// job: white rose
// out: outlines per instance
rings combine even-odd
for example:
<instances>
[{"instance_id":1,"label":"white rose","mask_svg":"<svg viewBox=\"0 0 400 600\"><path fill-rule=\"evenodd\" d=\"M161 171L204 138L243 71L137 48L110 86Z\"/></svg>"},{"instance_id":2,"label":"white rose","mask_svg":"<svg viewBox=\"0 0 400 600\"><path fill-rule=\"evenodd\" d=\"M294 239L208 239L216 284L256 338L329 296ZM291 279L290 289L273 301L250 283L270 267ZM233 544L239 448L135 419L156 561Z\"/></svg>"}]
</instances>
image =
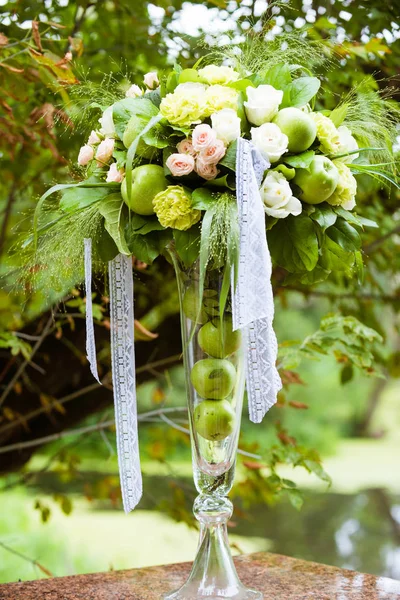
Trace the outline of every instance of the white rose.
<instances>
[{"instance_id":1,"label":"white rose","mask_svg":"<svg viewBox=\"0 0 400 600\"><path fill-rule=\"evenodd\" d=\"M131 85L129 89L126 91L125 96L131 98L141 97L143 95L143 91L138 85L134 84L132 85Z\"/></svg>"},{"instance_id":2,"label":"white rose","mask_svg":"<svg viewBox=\"0 0 400 600\"><path fill-rule=\"evenodd\" d=\"M277 90L272 85L261 85L256 88L250 86L246 87L247 99L244 103L246 115L250 123L258 126L271 121L278 112L279 105L281 104L283 97L283 91Z\"/></svg>"},{"instance_id":3,"label":"white rose","mask_svg":"<svg viewBox=\"0 0 400 600\"><path fill-rule=\"evenodd\" d=\"M232 82L239 80L239 74L230 67L224 66L208 65L198 71L199 76L208 84L212 85L219 84L223 85Z\"/></svg>"},{"instance_id":4,"label":"white rose","mask_svg":"<svg viewBox=\"0 0 400 600\"><path fill-rule=\"evenodd\" d=\"M114 146L115 142L113 138L105 138L99 145L97 149L96 156L97 161L99 166L101 166L105 163L107 163L111 158L114 150Z\"/></svg>"},{"instance_id":5,"label":"white rose","mask_svg":"<svg viewBox=\"0 0 400 600\"><path fill-rule=\"evenodd\" d=\"M97 132L93 130L92 130L89 136L87 144L90 145L95 145L99 143L100 143L101 140Z\"/></svg>"},{"instance_id":6,"label":"white rose","mask_svg":"<svg viewBox=\"0 0 400 600\"><path fill-rule=\"evenodd\" d=\"M201 161L205 164L217 164L224 156L226 152L225 146L222 140L216 139L215 142L200 152L199 157Z\"/></svg>"},{"instance_id":7,"label":"white rose","mask_svg":"<svg viewBox=\"0 0 400 600\"><path fill-rule=\"evenodd\" d=\"M98 120L101 125L100 133L106 136L112 137L115 133L115 128L113 120L113 107L111 106L104 111L102 117Z\"/></svg>"},{"instance_id":8,"label":"white rose","mask_svg":"<svg viewBox=\"0 0 400 600\"><path fill-rule=\"evenodd\" d=\"M235 110L227 108L219 111L211 115L212 128L216 133L217 138L223 141L226 146L231 142L240 137L241 131L241 122Z\"/></svg>"},{"instance_id":9,"label":"white rose","mask_svg":"<svg viewBox=\"0 0 400 600\"><path fill-rule=\"evenodd\" d=\"M194 170L195 162L193 156L187 154L175 153L170 155L166 161L166 165L171 172L172 176L181 176L190 174Z\"/></svg>"},{"instance_id":10,"label":"white rose","mask_svg":"<svg viewBox=\"0 0 400 600\"><path fill-rule=\"evenodd\" d=\"M260 152L264 158L268 159L271 163L278 161L281 156L288 150L288 138L275 123L266 123L256 128L251 128L251 137L254 145Z\"/></svg>"},{"instance_id":11,"label":"white rose","mask_svg":"<svg viewBox=\"0 0 400 600\"><path fill-rule=\"evenodd\" d=\"M80 166L84 166L86 165L93 159L94 155L94 149L89 145L85 145L80 148L80 149L78 157L78 161L77 161Z\"/></svg>"},{"instance_id":12,"label":"white rose","mask_svg":"<svg viewBox=\"0 0 400 600\"><path fill-rule=\"evenodd\" d=\"M198 175L207 180L215 179L219 172L215 164L208 164L202 160L201 155L196 159L195 169Z\"/></svg>"},{"instance_id":13,"label":"white rose","mask_svg":"<svg viewBox=\"0 0 400 600\"><path fill-rule=\"evenodd\" d=\"M359 147L349 128L343 124L342 126L338 127L338 131L340 140L340 145L338 150L338 154L343 154L347 152L351 152L358 149ZM359 152L339 159L343 162L347 163L351 163L359 157Z\"/></svg>"},{"instance_id":14,"label":"white rose","mask_svg":"<svg viewBox=\"0 0 400 600\"><path fill-rule=\"evenodd\" d=\"M302 212L302 205L300 201L293 196L290 186L283 174L275 171L269 171L260 188L260 192L264 205L264 211L270 216L277 218L285 218L290 214L297 216Z\"/></svg>"},{"instance_id":15,"label":"white rose","mask_svg":"<svg viewBox=\"0 0 400 600\"><path fill-rule=\"evenodd\" d=\"M216 141L217 137L216 132L207 124L200 124L195 127L192 134L192 144L195 151L199 152L205 149Z\"/></svg>"},{"instance_id":16,"label":"white rose","mask_svg":"<svg viewBox=\"0 0 400 600\"><path fill-rule=\"evenodd\" d=\"M184 154L188 154L192 156L196 156L196 152L193 147L192 140L191 138L187 138L182 140L178 143L176 147L177 147L178 153Z\"/></svg>"},{"instance_id":17,"label":"white rose","mask_svg":"<svg viewBox=\"0 0 400 600\"><path fill-rule=\"evenodd\" d=\"M157 88L159 84L159 82L157 72L149 72L144 75L144 82L147 88L152 89L150 90Z\"/></svg>"},{"instance_id":18,"label":"white rose","mask_svg":"<svg viewBox=\"0 0 400 600\"><path fill-rule=\"evenodd\" d=\"M116 183L121 183L124 177L125 173L124 169L118 169L117 166L117 162L116 164L115 162L111 164L109 169L107 173L106 182L109 183L115 182Z\"/></svg>"}]
</instances>

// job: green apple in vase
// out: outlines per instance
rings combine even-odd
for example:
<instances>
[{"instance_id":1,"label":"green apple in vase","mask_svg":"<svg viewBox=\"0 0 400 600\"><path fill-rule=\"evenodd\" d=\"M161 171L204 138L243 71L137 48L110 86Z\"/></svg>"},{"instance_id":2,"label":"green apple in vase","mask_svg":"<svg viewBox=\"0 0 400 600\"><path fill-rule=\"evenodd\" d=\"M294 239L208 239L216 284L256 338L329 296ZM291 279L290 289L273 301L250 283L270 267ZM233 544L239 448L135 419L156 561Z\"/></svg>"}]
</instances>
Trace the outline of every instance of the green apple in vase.
<instances>
[{"instance_id":1,"label":"green apple in vase","mask_svg":"<svg viewBox=\"0 0 400 600\"><path fill-rule=\"evenodd\" d=\"M206 358L195 363L191 371L190 380L196 391L201 398L218 401L227 398L232 392L234 388L236 380L236 371L235 367L228 359Z\"/></svg>"},{"instance_id":2,"label":"green apple in vase","mask_svg":"<svg viewBox=\"0 0 400 600\"><path fill-rule=\"evenodd\" d=\"M195 409L193 414L194 426L199 435L208 440L214 442L218 442L224 440L234 431L236 415L234 409L228 400L222 400L218 401L212 400L202 400Z\"/></svg>"},{"instance_id":3,"label":"green apple in vase","mask_svg":"<svg viewBox=\"0 0 400 600\"><path fill-rule=\"evenodd\" d=\"M193 321L194 323L202 325L206 323L210 317L212 317L218 314L218 308L217 291L209 289L204 290L202 300L200 300L198 286L191 284L186 290L183 299L183 311L186 317Z\"/></svg>"},{"instance_id":4,"label":"green apple in vase","mask_svg":"<svg viewBox=\"0 0 400 600\"><path fill-rule=\"evenodd\" d=\"M169 184L165 177L163 167L151 164L148 164L137 167L132 170L132 175L131 194L128 198L127 181L126 177L123 181L121 187L121 194L123 199L130 209L140 215L147 216L154 214L153 200L156 195L167 188Z\"/></svg>"},{"instance_id":5,"label":"green apple in vase","mask_svg":"<svg viewBox=\"0 0 400 600\"><path fill-rule=\"evenodd\" d=\"M202 326L198 333L198 343L201 349L207 354L213 357L223 359L237 351L241 343L241 335L240 331L233 331L232 326L232 318L229 316L225 316L222 321L218 318L208 322Z\"/></svg>"},{"instance_id":6,"label":"green apple in vase","mask_svg":"<svg viewBox=\"0 0 400 600\"><path fill-rule=\"evenodd\" d=\"M313 160L308 169L298 168L295 175L293 182L301 190L298 194L299 199L310 204L318 204L328 199L333 193L337 186L339 178L339 174L338 170L332 161L326 157L321 155L316 155Z\"/></svg>"}]
</instances>

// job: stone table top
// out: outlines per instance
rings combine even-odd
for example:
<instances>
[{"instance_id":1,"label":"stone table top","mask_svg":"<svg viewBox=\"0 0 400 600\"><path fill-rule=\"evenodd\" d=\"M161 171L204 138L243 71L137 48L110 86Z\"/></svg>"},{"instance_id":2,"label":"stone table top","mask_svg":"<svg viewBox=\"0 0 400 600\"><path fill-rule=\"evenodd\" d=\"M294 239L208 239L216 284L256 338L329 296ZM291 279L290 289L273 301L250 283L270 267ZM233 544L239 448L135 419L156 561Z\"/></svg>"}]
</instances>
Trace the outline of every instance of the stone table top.
<instances>
[{"instance_id":1,"label":"stone table top","mask_svg":"<svg viewBox=\"0 0 400 600\"><path fill-rule=\"evenodd\" d=\"M355 572L269 553L257 553L249 555L244 555L234 558L238 572L244 584L264 593L264 600L391 600L400 599L400 581ZM161 594L179 587L185 581L190 569L190 563L181 563L147 568L83 575L0 585L0 600L160 600Z\"/></svg>"}]
</instances>

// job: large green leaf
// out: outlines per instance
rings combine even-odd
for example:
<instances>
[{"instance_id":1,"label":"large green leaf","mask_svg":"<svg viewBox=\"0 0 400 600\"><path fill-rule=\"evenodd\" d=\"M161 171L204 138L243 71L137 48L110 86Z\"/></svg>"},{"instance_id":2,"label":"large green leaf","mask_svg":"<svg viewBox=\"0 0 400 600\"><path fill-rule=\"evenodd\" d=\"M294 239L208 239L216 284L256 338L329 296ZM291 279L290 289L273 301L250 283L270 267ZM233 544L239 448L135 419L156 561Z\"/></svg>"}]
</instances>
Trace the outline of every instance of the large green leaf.
<instances>
[{"instance_id":1,"label":"large green leaf","mask_svg":"<svg viewBox=\"0 0 400 600\"><path fill-rule=\"evenodd\" d=\"M336 223L327 230L327 236L347 252L353 252L357 250L361 247L361 239L359 234L355 228L342 218L340 217L336 219Z\"/></svg>"},{"instance_id":2,"label":"large green leaf","mask_svg":"<svg viewBox=\"0 0 400 600\"><path fill-rule=\"evenodd\" d=\"M344 250L340 245L333 240L326 234L321 250L321 253L318 264L323 268L330 271L336 271L349 272L354 264L355 258L354 252ZM328 232L332 229L331 227Z\"/></svg>"},{"instance_id":3,"label":"large green leaf","mask_svg":"<svg viewBox=\"0 0 400 600\"><path fill-rule=\"evenodd\" d=\"M225 155L219 164L223 165L224 166L232 171L236 172L236 161L237 143L238 142L234 141L228 147Z\"/></svg>"},{"instance_id":4,"label":"large green leaf","mask_svg":"<svg viewBox=\"0 0 400 600\"><path fill-rule=\"evenodd\" d=\"M130 234L136 234L145 235L153 231L161 231L166 230L160 223L156 216L142 216L131 212L130 217L126 225L126 234L127 238Z\"/></svg>"},{"instance_id":5,"label":"large green leaf","mask_svg":"<svg viewBox=\"0 0 400 600\"><path fill-rule=\"evenodd\" d=\"M292 82L292 78L289 65L286 63L279 63L270 68L262 78L262 83L270 85L279 90L284 91L287 86Z\"/></svg>"},{"instance_id":6,"label":"large green leaf","mask_svg":"<svg viewBox=\"0 0 400 600\"><path fill-rule=\"evenodd\" d=\"M126 211L127 207L119 193L110 195L99 203L99 211L105 219L105 228L114 241L119 251L123 254L130 255L131 253L126 241L124 232L126 220Z\"/></svg>"},{"instance_id":7,"label":"large green leaf","mask_svg":"<svg viewBox=\"0 0 400 600\"><path fill-rule=\"evenodd\" d=\"M301 168L308 169L315 155L315 151L309 150L299 154L291 156L283 156L282 159L283 162L288 165L295 168Z\"/></svg>"},{"instance_id":8,"label":"large green leaf","mask_svg":"<svg viewBox=\"0 0 400 600\"><path fill-rule=\"evenodd\" d=\"M312 221L307 215L291 216L277 222L275 226L268 232L268 241L272 256L275 262L290 272L305 271L312 271L315 267L318 261L318 242L316 232Z\"/></svg>"},{"instance_id":9,"label":"large green leaf","mask_svg":"<svg viewBox=\"0 0 400 600\"><path fill-rule=\"evenodd\" d=\"M210 190L204 187L202 187L194 190L192 194L192 207L198 210L206 210L216 203L217 195Z\"/></svg>"},{"instance_id":10,"label":"large green leaf","mask_svg":"<svg viewBox=\"0 0 400 600\"><path fill-rule=\"evenodd\" d=\"M319 89L320 85L320 80L315 77L301 77L296 79L285 88L283 99L281 104L281 108L288 107L301 107L305 105L315 96Z\"/></svg>"},{"instance_id":11,"label":"large green leaf","mask_svg":"<svg viewBox=\"0 0 400 600\"><path fill-rule=\"evenodd\" d=\"M139 98L126 98L118 102L113 105L113 119L116 132L119 138L122 139L127 124L131 117L135 115L142 119L145 124L154 116L158 114L158 109L149 98L141 97Z\"/></svg>"},{"instance_id":12,"label":"large green leaf","mask_svg":"<svg viewBox=\"0 0 400 600\"><path fill-rule=\"evenodd\" d=\"M127 242L129 249L129 253L135 256L139 260L144 262L150 264L157 258L164 249L171 238L171 230L166 230L164 231L154 231L146 235L142 235L133 233L128 237Z\"/></svg>"},{"instance_id":13,"label":"large green leaf","mask_svg":"<svg viewBox=\"0 0 400 600\"><path fill-rule=\"evenodd\" d=\"M334 209L328 203L323 203L319 205L310 205L308 208L308 213L311 219L317 222L320 226L323 232L328 228L332 226L336 221L338 217Z\"/></svg>"},{"instance_id":14,"label":"large green leaf","mask_svg":"<svg viewBox=\"0 0 400 600\"><path fill-rule=\"evenodd\" d=\"M177 253L184 264L186 268L190 267L199 256L200 246L200 227L198 223L188 230L184 231L174 230L173 234L175 242L175 246Z\"/></svg>"},{"instance_id":15,"label":"large green leaf","mask_svg":"<svg viewBox=\"0 0 400 600\"><path fill-rule=\"evenodd\" d=\"M62 193L62 197L60 201L60 209L64 212L75 212L75 211L86 207L105 198L111 194L114 194L118 186L113 185L112 187L102 187L86 188L88 187L69 188Z\"/></svg>"}]
</instances>

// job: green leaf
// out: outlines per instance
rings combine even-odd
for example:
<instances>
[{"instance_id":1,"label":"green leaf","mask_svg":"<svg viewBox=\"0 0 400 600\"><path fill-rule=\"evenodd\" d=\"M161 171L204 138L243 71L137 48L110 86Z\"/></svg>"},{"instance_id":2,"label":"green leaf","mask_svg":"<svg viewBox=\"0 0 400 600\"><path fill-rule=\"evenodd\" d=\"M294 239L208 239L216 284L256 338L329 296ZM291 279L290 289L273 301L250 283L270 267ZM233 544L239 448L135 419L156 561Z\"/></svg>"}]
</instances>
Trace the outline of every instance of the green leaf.
<instances>
[{"instance_id":1,"label":"green leaf","mask_svg":"<svg viewBox=\"0 0 400 600\"><path fill-rule=\"evenodd\" d=\"M176 251L186 268L190 267L195 261L198 258L200 249L200 226L197 224L188 230L184 231L174 230L173 234L175 242Z\"/></svg>"},{"instance_id":2,"label":"green leaf","mask_svg":"<svg viewBox=\"0 0 400 600\"><path fill-rule=\"evenodd\" d=\"M297 273L290 273L286 276L284 280L283 285L290 285L300 283L303 285L308 286L316 284L326 280L330 276L331 271L325 269L317 264L317 266L310 272L306 271Z\"/></svg>"},{"instance_id":3,"label":"green leaf","mask_svg":"<svg viewBox=\"0 0 400 600\"><path fill-rule=\"evenodd\" d=\"M295 217L291 215L289 217L280 220L268 233L268 242L274 262L290 272L305 271L312 271L315 267L318 261L318 241L312 220L306 215L300 215Z\"/></svg>"},{"instance_id":4,"label":"green leaf","mask_svg":"<svg viewBox=\"0 0 400 600\"><path fill-rule=\"evenodd\" d=\"M208 189L204 187L202 187L194 190L192 194L192 207L198 210L206 210L215 204L217 198L217 194Z\"/></svg>"},{"instance_id":5,"label":"green leaf","mask_svg":"<svg viewBox=\"0 0 400 600\"><path fill-rule=\"evenodd\" d=\"M99 211L105 220L105 227L108 232L114 241L119 251L123 254L130 255L131 253L126 242L124 233L126 218L126 206L120 194L116 193L108 196L99 203Z\"/></svg>"},{"instance_id":6,"label":"green leaf","mask_svg":"<svg viewBox=\"0 0 400 600\"><path fill-rule=\"evenodd\" d=\"M284 156L282 159L283 162L288 165L295 168L301 168L308 169L315 155L315 151L309 150L299 154L291 156Z\"/></svg>"},{"instance_id":7,"label":"green leaf","mask_svg":"<svg viewBox=\"0 0 400 600\"><path fill-rule=\"evenodd\" d=\"M97 235L93 240L93 255L98 257L102 262L107 263L111 260L117 255L119 251L113 239L105 228L98 237Z\"/></svg>"},{"instance_id":8,"label":"green leaf","mask_svg":"<svg viewBox=\"0 0 400 600\"><path fill-rule=\"evenodd\" d=\"M309 215L311 219L317 222L320 226L323 232L328 228L335 224L337 219L337 215L333 208L327 203L323 203L319 205L310 206L315 210L309 210Z\"/></svg>"},{"instance_id":9,"label":"green leaf","mask_svg":"<svg viewBox=\"0 0 400 600\"><path fill-rule=\"evenodd\" d=\"M227 174L223 176L216 179L210 180L205 183L205 187L225 187L231 190L235 190L236 188L235 182L235 178L232 177L231 174Z\"/></svg>"},{"instance_id":10,"label":"green leaf","mask_svg":"<svg viewBox=\"0 0 400 600\"><path fill-rule=\"evenodd\" d=\"M345 220L359 227L363 227L359 217L353 213L347 210L340 206L335 206L333 207L332 207L336 214Z\"/></svg>"},{"instance_id":11,"label":"green leaf","mask_svg":"<svg viewBox=\"0 0 400 600\"><path fill-rule=\"evenodd\" d=\"M289 107L301 107L305 105L315 96L319 89L321 84L320 80L315 77L301 77L296 79L285 88L283 99L280 108Z\"/></svg>"},{"instance_id":12,"label":"green leaf","mask_svg":"<svg viewBox=\"0 0 400 600\"><path fill-rule=\"evenodd\" d=\"M327 235L324 237L324 242L320 250L319 266L329 271L340 271L349 272L354 263L355 258L354 256L354 252L349 252L343 249L340 245L335 242ZM331 228L327 230L328 234L332 228Z\"/></svg>"},{"instance_id":13,"label":"green leaf","mask_svg":"<svg viewBox=\"0 0 400 600\"><path fill-rule=\"evenodd\" d=\"M106 187L86 188L70 188L63 192L60 202L60 209L64 212L74 212L77 210L87 207L92 204L101 200L114 193L119 186L113 185L111 189Z\"/></svg>"},{"instance_id":14,"label":"green leaf","mask_svg":"<svg viewBox=\"0 0 400 600\"><path fill-rule=\"evenodd\" d=\"M166 230L162 232L152 232L146 235L131 233L127 240L127 243L129 248L130 254L134 255L137 259L150 265L162 252L171 238L171 230Z\"/></svg>"},{"instance_id":15,"label":"green leaf","mask_svg":"<svg viewBox=\"0 0 400 600\"><path fill-rule=\"evenodd\" d=\"M129 222L126 224L127 236L134 233L142 235L145 235L153 231L162 231L166 229L161 225L156 216L151 216L147 217L131 212Z\"/></svg>"},{"instance_id":16,"label":"green leaf","mask_svg":"<svg viewBox=\"0 0 400 600\"><path fill-rule=\"evenodd\" d=\"M357 219L362 226L375 228L379 228L379 226L376 222L364 217L357 215Z\"/></svg>"},{"instance_id":17,"label":"green leaf","mask_svg":"<svg viewBox=\"0 0 400 600\"><path fill-rule=\"evenodd\" d=\"M291 504L296 510L300 510L302 508L304 501L302 494L299 489L287 489L288 496Z\"/></svg>"},{"instance_id":18,"label":"green leaf","mask_svg":"<svg viewBox=\"0 0 400 600\"><path fill-rule=\"evenodd\" d=\"M236 159L237 145L237 141L233 141L228 147L225 155L221 161L219 163L234 172L236 172Z\"/></svg>"},{"instance_id":19,"label":"green leaf","mask_svg":"<svg viewBox=\"0 0 400 600\"><path fill-rule=\"evenodd\" d=\"M295 176L295 169L293 168L287 167L287 166L283 164L279 164L278 166L271 170L276 171L282 173L286 179L288 181L292 180Z\"/></svg>"},{"instance_id":20,"label":"green leaf","mask_svg":"<svg viewBox=\"0 0 400 600\"><path fill-rule=\"evenodd\" d=\"M340 105L333 110L329 115L330 120L333 122L336 127L338 127L342 124L346 117L348 109L348 104L346 103L341 105Z\"/></svg>"},{"instance_id":21,"label":"green leaf","mask_svg":"<svg viewBox=\"0 0 400 600\"><path fill-rule=\"evenodd\" d=\"M327 236L347 252L353 252L361 247L361 237L355 228L342 218L340 216L334 225L328 229Z\"/></svg>"},{"instance_id":22,"label":"green leaf","mask_svg":"<svg viewBox=\"0 0 400 600\"><path fill-rule=\"evenodd\" d=\"M113 119L116 132L119 138L122 139L127 124L131 117L135 115L143 120L145 125L154 116L156 116L159 112L157 108L150 99L143 97L138 98L126 98L118 102L113 105Z\"/></svg>"},{"instance_id":23,"label":"green leaf","mask_svg":"<svg viewBox=\"0 0 400 600\"><path fill-rule=\"evenodd\" d=\"M286 63L279 63L270 68L262 79L262 83L270 85L279 90L284 91L288 85L292 83L292 78L289 65Z\"/></svg>"},{"instance_id":24,"label":"green leaf","mask_svg":"<svg viewBox=\"0 0 400 600\"><path fill-rule=\"evenodd\" d=\"M254 87L254 86L253 82L249 79L241 79L239 80L231 83L226 87L228 87L239 90L240 91L245 91L247 87Z\"/></svg>"}]
</instances>

